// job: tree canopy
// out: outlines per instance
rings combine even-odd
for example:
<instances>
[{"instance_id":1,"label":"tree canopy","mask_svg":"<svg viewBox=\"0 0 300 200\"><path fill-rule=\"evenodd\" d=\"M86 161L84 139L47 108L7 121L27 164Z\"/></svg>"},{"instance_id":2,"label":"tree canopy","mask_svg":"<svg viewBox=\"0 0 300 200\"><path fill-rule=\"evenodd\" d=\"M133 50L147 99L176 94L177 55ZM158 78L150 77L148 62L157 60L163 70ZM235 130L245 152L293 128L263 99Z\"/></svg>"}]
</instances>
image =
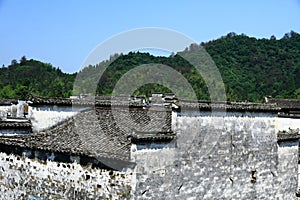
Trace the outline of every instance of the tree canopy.
<instances>
[{"instance_id":1,"label":"tree canopy","mask_svg":"<svg viewBox=\"0 0 300 200\"><path fill-rule=\"evenodd\" d=\"M218 39L204 43L198 44L192 44L183 52L191 52L203 47L212 58L219 70L225 85L227 99L231 101L250 101L257 102L262 101L264 96L269 95L278 98L300 98L300 35L292 30L279 39L272 35L269 39L257 39L243 34L239 35L232 32ZM8 67L3 66L0 70L0 97L13 98L22 98L29 94L33 94L46 97L67 97L72 94L96 92L96 94L106 95L110 95L114 94L114 88L116 83L129 71L140 65L154 63L170 66L184 76L186 80L190 83L197 95L198 99L210 99L207 87L204 81L195 68L178 54L174 54L169 57L154 56L147 53L131 52L126 55L115 55L111 56L110 60L104 61L96 65L91 65L84 68L79 72L74 74L67 74L49 64L34 60L29 60L24 56L18 62L15 58ZM139 95L149 95L154 92L171 92L171 89L159 84L148 84L137 88L135 94ZM76 77L80 87L73 88L74 81ZM147 76L136 77L136 81L141 80ZM103 72L101 78L98 75ZM104 66L108 68L103 71Z\"/></svg>"},{"instance_id":2,"label":"tree canopy","mask_svg":"<svg viewBox=\"0 0 300 200\"><path fill-rule=\"evenodd\" d=\"M26 98L30 94L47 97L67 97L72 94L73 84L76 74L68 74L64 73L58 68L53 67L52 65L31 59L27 60L25 56L23 56L18 64L16 59L12 60L11 65L5 67L0 68L0 97L5 98Z\"/></svg>"}]
</instances>

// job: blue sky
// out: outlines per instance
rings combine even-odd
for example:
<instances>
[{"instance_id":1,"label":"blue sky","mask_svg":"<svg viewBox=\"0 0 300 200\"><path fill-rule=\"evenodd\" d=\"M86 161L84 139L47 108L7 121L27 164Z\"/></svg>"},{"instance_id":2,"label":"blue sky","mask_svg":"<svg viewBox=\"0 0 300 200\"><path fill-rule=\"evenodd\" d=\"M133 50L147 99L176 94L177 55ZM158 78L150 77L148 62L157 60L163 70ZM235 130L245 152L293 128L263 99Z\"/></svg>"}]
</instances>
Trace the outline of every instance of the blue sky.
<instances>
[{"instance_id":1,"label":"blue sky","mask_svg":"<svg viewBox=\"0 0 300 200\"><path fill-rule=\"evenodd\" d=\"M78 71L85 59L96 46L111 37L121 32L136 28L151 27L157 27L171 29L183 33L199 43L219 38L229 32L243 33L259 38L269 38L272 34L279 38L291 30L300 32L300 0L254 0L250 1L230 0L226 1L216 0L202 1L198 0L184 1L157 0L145 1L138 0L120 1L73 0L75 1L47 0L40 1L36 0L0 0L0 64L9 65L12 59L20 59L24 54L28 59L32 58L46 62L60 68L65 72L73 72Z\"/></svg>"}]
</instances>

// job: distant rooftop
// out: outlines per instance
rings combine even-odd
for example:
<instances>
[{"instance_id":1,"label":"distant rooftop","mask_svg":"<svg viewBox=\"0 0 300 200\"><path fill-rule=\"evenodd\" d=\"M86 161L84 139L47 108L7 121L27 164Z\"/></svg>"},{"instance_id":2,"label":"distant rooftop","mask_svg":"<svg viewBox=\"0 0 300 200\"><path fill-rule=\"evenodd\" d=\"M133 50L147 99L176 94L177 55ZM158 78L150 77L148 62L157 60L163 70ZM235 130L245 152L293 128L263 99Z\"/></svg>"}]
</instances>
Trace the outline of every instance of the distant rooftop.
<instances>
[{"instance_id":1,"label":"distant rooftop","mask_svg":"<svg viewBox=\"0 0 300 200\"><path fill-rule=\"evenodd\" d=\"M282 109L287 109L300 110L300 99L278 99L270 97L266 97L266 102L269 104L275 104Z\"/></svg>"}]
</instances>

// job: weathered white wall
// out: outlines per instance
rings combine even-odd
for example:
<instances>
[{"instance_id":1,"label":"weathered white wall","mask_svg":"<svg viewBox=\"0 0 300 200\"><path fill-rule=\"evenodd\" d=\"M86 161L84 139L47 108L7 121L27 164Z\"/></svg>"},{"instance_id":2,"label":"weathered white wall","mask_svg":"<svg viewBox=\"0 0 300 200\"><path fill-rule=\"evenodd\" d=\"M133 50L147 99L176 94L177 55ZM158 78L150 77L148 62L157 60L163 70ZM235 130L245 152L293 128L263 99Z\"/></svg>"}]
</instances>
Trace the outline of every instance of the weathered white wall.
<instances>
[{"instance_id":1,"label":"weathered white wall","mask_svg":"<svg viewBox=\"0 0 300 200\"><path fill-rule=\"evenodd\" d=\"M294 192L298 190L298 186L299 186L298 182L298 178L297 174L298 170L298 142L283 142L285 143L280 143L278 150L278 161L277 170L278 185L274 188L276 188L277 194L278 199L294 199L295 197Z\"/></svg>"},{"instance_id":2,"label":"weathered white wall","mask_svg":"<svg viewBox=\"0 0 300 200\"><path fill-rule=\"evenodd\" d=\"M7 112L10 111L10 106L0 106L0 121L2 119L6 119L7 115Z\"/></svg>"},{"instance_id":3,"label":"weathered white wall","mask_svg":"<svg viewBox=\"0 0 300 200\"><path fill-rule=\"evenodd\" d=\"M51 111L47 111L39 110L34 108L33 110L31 107L28 118L29 117L32 123L32 128L34 132L37 132L45 130L50 128L58 124L63 122L72 117L76 115L79 112L75 112Z\"/></svg>"},{"instance_id":4,"label":"weathered white wall","mask_svg":"<svg viewBox=\"0 0 300 200\"><path fill-rule=\"evenodd\" d=\"M275 123L277 131L288 131L290 129L298 129L296 128L300 129L300 119L294 118L275 118Z\"/></svg>"},{"instance_id":5,"label":"weathered white wall","mask_svg":"<svg viewBox=\"0 0 300 200\"><path fill-rule=\"evenodd\" d=\"M42 199L127 199L131 198L131 186L132 172L119 172L107 170L95 169L88 167L84 167L75 163L70 164L53 162L49 161L45 163L40 163L39 161L22 157L0 153L0 199L27 199L31 196L39 197Z\"/></svg>"},{"instance_id":6,"label":"weathered white wall","mask_svg":"<svg viewBox=\"0 0 300 200\"><path fill-rule=\"evenodd\" d=\"M278 147L275 129L275 118L267 117L182 117L173 117L173 128L178 134L177 149L147 150L137 151L132 154L137 163L136 172L137 184L134 193L137 199L255 199L294 199L297 186L297 149L298 147L296 143L289 147Z\"/></svg>"}]
</instances>

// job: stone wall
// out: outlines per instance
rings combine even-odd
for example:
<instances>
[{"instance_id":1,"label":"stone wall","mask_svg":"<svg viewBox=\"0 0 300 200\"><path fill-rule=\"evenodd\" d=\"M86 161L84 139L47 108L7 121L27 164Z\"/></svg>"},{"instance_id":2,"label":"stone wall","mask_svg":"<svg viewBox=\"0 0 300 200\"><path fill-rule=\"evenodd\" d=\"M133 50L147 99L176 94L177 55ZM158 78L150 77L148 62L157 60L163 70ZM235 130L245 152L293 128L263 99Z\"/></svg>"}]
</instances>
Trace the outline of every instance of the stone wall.
<instances>
[{"instance_id":1,"label":"stone wall","mask_svg":"<svg viewBox=\"0 0 300 200\"><path fill-rule=\"evenodd\" d=\"M47 161L43 162L37 159L30 159L26 157L2 152L0 154L0 199L27 199L33 197L44 199L210 199L294 199L297 186L298 141L283 141L277 142L276 127L276 118L267 116L235 117L237 116L225 117L199 116L191 117L177 116L173 112L172 119L172 130L177 133L177 137L172 142L172 148L162 149L147 149L139 150L133 145L131 149L131 160L137 164L134 171L121 172L101 169L88 166L83 166L76 163L67 163Z\"/></svg>"},{"instance_id":2,"label":"stone wall","mask_svg":"<svg viewBox=\"0 0 300 200\"><path fill-rule=\"evenodd\" d=\"M0 199L28 199L32 197L43 199L125 199L129 199L132 197L131 190L132 172L122 172L99 169L94 169L90 167L84 167L75 163L62 163L49 161L45 162L41 162L36 159L31 159L21 156L9 155L5 153L0 153Z\"/></svg>"},{"instance_id":3,"label":"stone wall","mask_svg":"<svg viewBox=\"0 0 300 200\"><path fill-rule=\"evenodd\" d=\"M134 193L137 199L256 199L294 199L297 188L297 142L293 143L289 146L284 144L278 145L275 131L274 118L268 117L203 117L173 117L173 128L177 133L177 148L173 149L147 150L136 151L132 153L133 159L137 162L136 171L137 184Z\"/></svg>"},{"instance_id":4,"label":"stone wall","mask_svg":"<svg viewBox=\"0 0 300 200\"><path fill-rule=\"evenodd\" d=\"M276 188L278 194L278 198L281 199L293 199L294 197L294 193L299 190L298 176L298 141L285 141L283 142L279 142L278 155L278 164L277 168L278 172L277 176L278 180L278 184Z\"/></svg>"}]
</instances>

